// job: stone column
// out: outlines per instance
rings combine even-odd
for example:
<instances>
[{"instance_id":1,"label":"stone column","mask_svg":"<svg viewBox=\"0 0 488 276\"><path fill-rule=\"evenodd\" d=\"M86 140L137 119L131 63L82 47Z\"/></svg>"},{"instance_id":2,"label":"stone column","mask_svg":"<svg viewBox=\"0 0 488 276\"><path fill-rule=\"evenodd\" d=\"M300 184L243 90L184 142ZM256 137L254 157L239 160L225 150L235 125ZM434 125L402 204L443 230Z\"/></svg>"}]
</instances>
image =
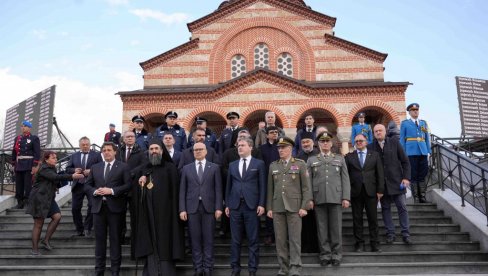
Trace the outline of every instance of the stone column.
<instances>
[{"instance_id":1,"label":"stone column","mask_svg":"<svg viewBox=\"0 0 488 276\"><path fill-rule=\"evenodd\" d=\"M341 143L342 145L341 149L341 153L344 155L350 152L349 144L352 131L350 126L346 126L348 127L338 127L337 130L337 137Z\"/></svg>"}]
</instances>

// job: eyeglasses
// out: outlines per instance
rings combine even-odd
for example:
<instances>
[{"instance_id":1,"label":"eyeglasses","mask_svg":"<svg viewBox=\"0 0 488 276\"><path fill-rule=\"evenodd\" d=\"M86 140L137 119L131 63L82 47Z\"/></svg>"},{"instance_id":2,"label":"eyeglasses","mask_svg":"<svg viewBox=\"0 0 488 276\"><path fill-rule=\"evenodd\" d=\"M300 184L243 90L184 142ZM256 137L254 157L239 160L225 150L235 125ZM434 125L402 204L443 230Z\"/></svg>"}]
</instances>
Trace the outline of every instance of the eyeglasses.
<instances>
[{"instance_id":1,"label":"eyeglasses","mask_svg":"<svg viewBox=\"0 0 488 276\"><path fill-rule=\"evenodd\" d=\"M268 134L278 134L278 131L269 131Z\"/></svg>"},{"instance_id":2,"label":"eyeglasses","mask_svg":"<svg viewBox=\"0 0 488 276\"><path fill-rule=\"evenodd\" d=\"M366 141L367 140L356 140L355 143L362 143Z\"/></svg>"}]
</instances>

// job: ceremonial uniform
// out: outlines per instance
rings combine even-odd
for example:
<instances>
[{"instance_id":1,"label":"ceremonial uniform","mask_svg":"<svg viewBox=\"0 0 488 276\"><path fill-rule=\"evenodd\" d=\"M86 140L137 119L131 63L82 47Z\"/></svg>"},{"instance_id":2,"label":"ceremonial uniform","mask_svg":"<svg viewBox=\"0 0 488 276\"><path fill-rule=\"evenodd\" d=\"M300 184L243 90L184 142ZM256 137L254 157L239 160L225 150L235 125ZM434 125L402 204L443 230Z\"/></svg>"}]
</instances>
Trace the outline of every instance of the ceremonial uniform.
<instances>
[{"instance_id":1,"label":"ceremonial uniform","mask_svg":"<svg viewBox=\"0 0 488 276\"><path fill-rule=\"evenodd\" d=\"M426 121L424 120L411 118L402 121L400 129L400 142L408 157L411 167L411 182L412 194L415 200L418 198L421 203L426 202L425 196L426 186L425 178L428 172L428 154L431 154L430 139L429 129ZM412 108L416 104L411 104L408 109Z\"/></svg>"},{"instance_id":2,"label":"ceremonial uniform","mask_svg":"<svg viewBox=\"0 0 488 276\"><path fill-rule=\"evenodd\" d=\"M218 144L217 140L216 135L211 129L207 128L205 130L205 142L204 142L207 148L211 147L212 148L217 152L218 152ZM192 147L194 145L193 132L196 130L194 130L189 134L188 141L188 147Z\"/></svg>"},{"instance_id":3,"label":"ceremonial uniform","mask_svg":"<svg viewBox=\"0 0 488 276\"><path fill-rule=\"evenodd\" d=\"M16 197L18 203L17 208L23 208L25 203L28 199L32 185L32 169L38 165L41 153L39 137L28 132L24 132L24 133L16 137L14 141L14 147L12 151L12 162L14 166L15 173L16 191L15 197ZM31 122L24 121L23 125L30 128L32 127Z\"/></svg>"},{"instance_id":4,"label":"ceremonial uniform","mask_svg":"<svg viewBox=\"0 0 488 276\"><path fill-rule=\"evenodd\" d=\"M174 149L179 151L181 152L187 148L187 139L185 131L185 129L176 124L172 127L168 127L166 123L161 126L153 133L153 137L161 139L163 138L165 133L169 133L173 134L175 140Z\"/></svg>"},{"instance_id":5,"label":"ceremonial uniform","mask_svg":"<svg viewBox=\"0 0 488 276\"><path fill-rule=\"evenodd\" d=\"M151 135L148 133L146 129L139 130L135 128L134 127L133 131L135 135L136 142L139 146L142 151L146 151L148 149L148 145L150 138L151 140ZM145 120L141 115L137 115L132 118L132 122L135 123L139 123L144 124Z\"/></svg>"},{"instance_id":6,"label":"ceremonial uniform","mask_svg":"<svg viewBox=\"0 0 488 276\"><path fill-rule=\"evenodd\" d=\"M310 185L306 165L304 161L291 157L288 161L280 159L271 163L268 175L267 210L272 211L275 233L276 247L280 269L278 275L300 275L302 265L301 258L301 239L302 221L298 211L301 209L306 210L308 204L312 199ZM287 143L293 147L294 141L287 137L282 137L278 143L279 146Z\"/></svg>"},{"instance_id":7,"label":"ceremonial uniform","mask_svg":"<svg viewBox=\"0 0 488 276\"><path fill-rule=\"evenodd\" d=\"M227 120L229 120L229 127L225 128L222 132L219 141L218 151L219 155L222 155L225 151L233 146L232 141L233 132L238 129L239 129L239 125L232 126L232 122L237 123L237 121L232 121L240 118L240 115L236 112L229 112L226 116Z\"/></svg>"},{"instance_id":8,"label":"ceremonial uniform","mask_svg":"<svg viewBox=\"0 0 488 276\"><path fill-rule=\"evenodd\" d=\"M357 135L362 133L362 134L366 135L368 143L372 143L373 137L372 129L370 125L365 123L363 124L358 124L352 126L351 142L352 141L354 141L354 139Z\"/></svg>"}]
</instances>

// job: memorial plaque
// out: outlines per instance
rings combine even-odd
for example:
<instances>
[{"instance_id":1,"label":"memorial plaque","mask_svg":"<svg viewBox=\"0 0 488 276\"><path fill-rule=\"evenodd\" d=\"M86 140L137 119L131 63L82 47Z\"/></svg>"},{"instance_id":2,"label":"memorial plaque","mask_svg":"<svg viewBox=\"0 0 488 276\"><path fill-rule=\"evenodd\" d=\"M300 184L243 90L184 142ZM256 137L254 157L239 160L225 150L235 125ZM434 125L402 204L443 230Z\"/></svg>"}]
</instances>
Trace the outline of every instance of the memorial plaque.
<instances>
[{"instance_id":1,"label":"memorial plaque","mask_svg":"<svg viewBox=\"0 0 488 276\"><path fill-rule=\"evenodd\" d=\"M462 134L467 136L482 137L488 137L488 81L486 80L463 77L456 77L456 82L459 104L462 129Z\"/></svg>"},{"instance_id":2,"label":"memorial plaque","mask_svg":"<svg viewBox=\"0 0 488 276\"><path fill-rule=\"evenodd\" d=\"M39 137L41 146L45 146L51 143L53 121L53 117L55 94L55 86L50 87L30 97L24 101L15 105L7 110L6 114L3 143L3 149L10 150L13 148L15 137L21 133L20 127L23 120L27 120L31 122L33 126L31 132Z\"/></svg>"}]
</instances>

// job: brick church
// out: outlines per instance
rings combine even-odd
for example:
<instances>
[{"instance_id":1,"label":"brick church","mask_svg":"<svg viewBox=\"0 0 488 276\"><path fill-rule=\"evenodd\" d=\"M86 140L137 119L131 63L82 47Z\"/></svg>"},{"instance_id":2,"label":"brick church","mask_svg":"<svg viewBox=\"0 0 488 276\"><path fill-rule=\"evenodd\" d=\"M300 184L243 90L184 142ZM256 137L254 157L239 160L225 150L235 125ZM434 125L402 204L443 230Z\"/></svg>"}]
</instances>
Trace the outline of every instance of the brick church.
<instances>
[{"instance_id":1,"label":"brick church","mask_svg":"<svg viewBox=\"0 0 488 276\"><path fill-rule=\"evenodd\" d=\"M218 135L226 125L226 115L230 110L240 113L240 124L255 132L259 121L264 121L265 111L274 111L277 118L277 125L284 128L287 136L294 137L306 114L313 114L317 125L324 125L341 141L343 152L348 150L352 124L356 121L355 115L361 111L367 113L367 122L374 124L381 123L385 124L392 120L399 124L405 117L405 96L409 82L385 82L383 63L388 55L339 37L334 34L335 18L315 11L302 0L229 0L221 3L217 10L187 25L191 35L190 41L141 63L143 71L144 86L141 90L119 92L123 105L123 119L124 129L129 129L133 115L141 114L146 120L146 126L150 132L163 123L165 113L173 109L179 114L178 123L188 131L194 127L194 118L200 115L208 119L208 124Z\"/></svg>"}]
</instances>

